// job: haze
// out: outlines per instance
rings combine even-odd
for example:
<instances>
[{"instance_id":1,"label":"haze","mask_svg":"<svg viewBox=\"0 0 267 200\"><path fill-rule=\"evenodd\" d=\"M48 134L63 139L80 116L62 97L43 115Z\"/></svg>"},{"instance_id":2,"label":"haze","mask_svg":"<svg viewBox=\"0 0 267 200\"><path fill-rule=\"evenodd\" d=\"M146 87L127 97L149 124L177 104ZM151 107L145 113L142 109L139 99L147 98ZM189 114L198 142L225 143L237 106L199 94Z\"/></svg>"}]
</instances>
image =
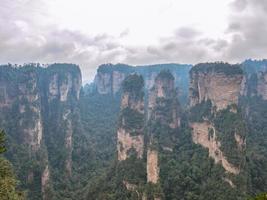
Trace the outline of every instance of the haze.
<instances>
[{"instance_id":1,"label":"haze","mask_svg":"<svg viewBox=\"0 0 267 200\"><path fill-rule=\"evenodd\" d=\"M0 63L16 63L20 64L31 62L49 63L58 62L68 62L80 64L85 82L91 81L98 65L104 63L124 63L136 65L158 63L168 63L172 62L193 64L199 62L220 60L232 62L240 62L248 58L265 58L267 53L267 0L203 0L199 1L193 0L92 0L85 1L81 0L1 0L0 11Z\"/></svg>"}]
</instances>

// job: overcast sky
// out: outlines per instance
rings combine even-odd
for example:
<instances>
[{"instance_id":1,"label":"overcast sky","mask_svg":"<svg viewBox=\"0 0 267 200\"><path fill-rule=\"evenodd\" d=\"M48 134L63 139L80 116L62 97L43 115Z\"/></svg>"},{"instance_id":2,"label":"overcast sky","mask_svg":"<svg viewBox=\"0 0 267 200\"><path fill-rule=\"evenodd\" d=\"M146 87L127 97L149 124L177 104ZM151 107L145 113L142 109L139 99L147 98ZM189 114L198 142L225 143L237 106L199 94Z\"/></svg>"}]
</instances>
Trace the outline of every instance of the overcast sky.
<instances>
[{"instance_id":1,"label":"overcast sky","mask_svg":"<svg viewBox=\"0 0 267 200\"><path fill-rule=\"evenodd\" d=\"M247 58L267 58L267 0L0 0L0 63L16 63L20 64L31 62L49 63L58 62L69 62L79 64L83 73L84 82L92 80L98 65L104 63L124 63L136 65L141 64L164 63L174 62L179 63L193 63L220 60L231 62L240 62Z\"/></svg>"}]
</instances>

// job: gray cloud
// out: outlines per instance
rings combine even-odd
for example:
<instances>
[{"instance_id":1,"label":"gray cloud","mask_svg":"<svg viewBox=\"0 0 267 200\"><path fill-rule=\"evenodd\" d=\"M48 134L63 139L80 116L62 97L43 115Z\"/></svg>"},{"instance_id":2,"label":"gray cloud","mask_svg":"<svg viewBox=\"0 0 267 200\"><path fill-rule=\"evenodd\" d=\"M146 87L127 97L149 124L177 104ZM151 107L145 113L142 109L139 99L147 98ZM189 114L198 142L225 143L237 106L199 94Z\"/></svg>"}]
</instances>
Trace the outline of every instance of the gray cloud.
<instances>
[{"instance_id":1,"label":"gray cloud","mask_svg":"<svg viewBox=\"0 0 267 200\"><path fill-rule=\"evenodd\" d=\"M60 62L71 62L81 65L85 80L92 76L96 67L103 62L107 62L116 61L116 57L120 54L120 44L118 43L116 38L105 33L94 36L89 36L77 31L59 29L56 25L47 25L39 24L46 15L41 7L45 7L45 3L41 0L16 0L12 1L6 0L2 0L0 10L0 63L6 63L8 62L21 64L25 62L39 62L43 63Z\"/></svg>"},{"instance_id":2,"label":"gray cloud","mask_svg":"<svg viewBox=\"0 0 267 200\"><path fill-rule=\"evenodd\" d=\"M229 19L228 27L223 38L213 38L205 36L201 31L191 27L181 27L166 37L159 38L158 43L153 45L147 44L137 46L122 44L120 39L126 37L131 33L131 29L126 29L118 36L113 36L106 33L92 36L77 31L61 29L56 25L50 24L49 17L44 11L46 7L45 1L41 0L1 0L0 15L0 63L5 63L10 62L14 63L35 62L49 63L54 62L70 62L79 64L82 69L84 80L92 79L98 65L103 63L114 62L123 62L131 64L146 64L170 62L193 63L208 61L223 60L235 62L248 58L262 58L266 57L267 47L267 0L235 0L231 5L232 13Z\"/></svg>"},{"instance_id":3,"label":"gray cloud","mask_svg":"<svg viewBox=\"0 0 267 200\"><path fill-rule=\"evenodd\" d=\"M231 35L231 40L225 54L226 59L233 60L240 60L248 58L262 58L266 57L267 47L267 20L267 1L263 0L236 0L233 4L234 9L242 8L242 12L234 12L229 21L229 25L226 33Z\"/></svg>"}]
</instances>

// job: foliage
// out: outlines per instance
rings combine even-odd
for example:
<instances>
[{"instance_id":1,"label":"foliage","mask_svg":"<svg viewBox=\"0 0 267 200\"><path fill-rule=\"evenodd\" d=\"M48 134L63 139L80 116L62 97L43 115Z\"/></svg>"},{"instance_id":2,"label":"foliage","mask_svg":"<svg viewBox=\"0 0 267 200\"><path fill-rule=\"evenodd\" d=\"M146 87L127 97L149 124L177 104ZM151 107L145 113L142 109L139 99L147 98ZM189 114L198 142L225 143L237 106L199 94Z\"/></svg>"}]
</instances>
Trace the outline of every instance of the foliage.
<instances>
[{"instance_id":1,"label":"foliage","mask_svg":"<svg viewBox=\"0 0 267 200\"><path fill-rule=\"evenodd\" d=\"M196 105L190 109L189 114L189 120L195 122L201 122L205 119L209 119L212 118L212 104L210 100L206 100L208 101L203 101L199 104Z\"/></svg>"},{"instance_id":2,"label":"foliage","mask_svg":"<svg viewBox=\"0 0 267 200\"><path fill-rule=\"evenodd\" d=\"M121 111L120 118L120 122L121 122L120 126L121 126L127 130L129 130L132 135L134 135L138 134L138 131L144 127L144 122L145 116L144 114L132 109L128 107Z\"/></svg>"},{"instance_id":3,"label":"foliage","mask_svg":"<svg viewBox=\"0 0 267 200\"><path fill-rule=\"evenodd\" d=\"M5 159L0 155L0 199L3 200L24 200L25 198L25 194L22 192L17 190L18 182L16 179L16 178L12 169L12 166L9 161ZM4 131L1 131L0 138L0 144L1 150L0 154L2 153L6 150L4 146L4 141L5 143L4 136Z\"/></svg>"},{"instance_id":4,"label":"foliage","mask_svg":"<svg viewBox=\"0 0 267 200\"><path fill-rule=\"evenodd\" d=\"M139 95L143 93L144 81L143 77L141 75L133 74L125 78L125 79L122 84L123 92L127 92L135 94L139 97L141 96Z\"/></svg>"},{"instance_id":5,"label":"foliage","mask_svg":"<svg viewBox=\"0 0 267 200\"><path fill-rule=\"evenodd\" d=\"M267 200L267 193L264 193L262 194L257 195L255 198L251 198L248 200Z\"/></svg>"},{"instance_id":6,"label":"foliage","mask_svg":"<svg viewBox=\"0 0 267 200\"><path fill-rule=\"evenodd\" d=\"M209 158L208 151L199 145L195 145L192 141L191 135L191 131L186 122L185 118L184 118L181 129L176 133L177 140L172 152L161 152L160 157L160 178L163 191L165 195L165 199L175 200L182 199L190 200L194 199L199 200L210 199L241 200L245 198L243 192L231 187L224 179L226 176L221 165L215 164L213 159Z\"/></svg>"},{"instance_id":7,"label":"foliage","mask_svg":"<svg viewBox=\"0 0 267 200\"><path fill-rule=\"evenodd\" d=\"M267 110L267 102L262 99L258 97L254 96L247 99L243 102L244 110L249 106L249 114L246 121L248 125L248 133L246 141L247 145L246 152L247 156L246 160L248 171L249 178L248 182L248 190L249 194L253 195L267 191L267 174L266 170L261 169L267 169Z\"/></svg>"},{"instance_id":8,"label":"foliage","mask_svg":"<svg viewBox=\"0 0 267 200\"><path fill-rule=\"evenodd\" d=\"M229 108L222 110L217 113L216 114L215 118L213 119L216 131L216 134L221 144L221 149L229 162L237 166L241 167L241 164L243 165L242 167L244 167L244 149L245 147L244 144L241 150L236 142L235 135L237 135L241 137L241 139L245 140L246 135L247 131L246 126L240 111L238 109L237 113L233 112L230 111L231 107L227 107Z\"/></svg>"},{"instance_id":9,"label":"foliage","mask_svg":"<svg viewBox=\"0 0 267 200\"><path fill-rule=\"evenodd\" d=\"M174 78L171 72L169 71L171 70L161 70L159 74L157 75L157 79L161 79L174 80Z\"/></svg>"},{"instance_id":10,"label":"foliage","mask_svg":"<svg viewBox=\"0 0 267 200\"><path fill-rule=\"evenodd\" d=\"M5 143L4 145L5 139L5 134L3 130L0 130L0 154L5 152L6 150Z\"/></svg>"},{"instance_id":11,"label":"foliage","mask_svg":"<svg viewBox=\"0 0 267 200\"><path fill-rule=\"evenodd\" d=\"M212 63L201 63L196 65L191 69L190 73L204 72L207 73L223 73L227 75L242 75L243 73L241 66L237 64L233 65L227 63L221 62L216 62Z\"/></svg>"}]
</instances>

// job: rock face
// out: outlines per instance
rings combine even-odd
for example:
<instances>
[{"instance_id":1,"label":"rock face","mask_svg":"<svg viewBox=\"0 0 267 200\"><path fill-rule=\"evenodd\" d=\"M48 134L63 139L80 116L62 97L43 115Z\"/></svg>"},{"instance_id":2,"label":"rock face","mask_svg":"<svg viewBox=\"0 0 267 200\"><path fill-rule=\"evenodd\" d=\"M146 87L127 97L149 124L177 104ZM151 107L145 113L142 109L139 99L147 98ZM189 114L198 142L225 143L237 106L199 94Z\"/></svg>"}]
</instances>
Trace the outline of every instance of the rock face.
<instances>
[{"instance_id":1,"label":"rock face","mask_svg":"<svg viewBox=\"0 0 267 200\"><path fill-rule=\"evenodd\" d=\"M78 74L74 76L71 72L66 71L64 71L60 73L56 72L52 73L49 77L48 90L48 97L49 101L51 101L55 99L61 101L61 102L65 102L71 97L76 99L77 100L79 99L79 95L81 86L81 76L82 75Z\"/></svg>"},{"instance_id":2,"label":"rock face","mask_svg":"<svg viewBox=\"0 0 267 200\"><path fill-rule=\"evenodd\" d=\"M257 96L258 97L262 98L263 100L267 100L267 60L257 61L248 60L242 63L242 65L243 69L245 73L245 77L243 82L242 93L241 92L242 97L248 98Z\"/></svg>"},{"instance_id":3,"label":"rock face","mask_svg":"<svg viewBox=\"0 0 267 200\"><path fill-rule=\"evenodd\" d=\"M221 145L216 136L216 131L214 127L210 122L206 121L205 122L199 123L192 123L191 126L193 130L192 138L194 143L199 144L208 149L209 151L209 156L213 158L216 164L217 163L221 163L223 167L226 171L234 174L238 174L240 171L239 169L230 163L228 161L221 150L220 149Z\"/></svg>"},{"instance_id":4,"label":"rock face","mask_svg":"<svg viewBox=\"0 0 267 200\"><path fill-rule=\"evenodd\" d=\"M73 122L73 114L77 114L74 108L79 99L81 84L81 73L79 67L75 65L63 64L56 64L45 67L41 67L36 65L27 65L22 67L8 66L0 66L0 127L5 129L7 133L15 144L23 148L27 148L29 158L45 166L39 167L45 170L35 174L36 169L28 172L30 180L36 179L40 180L40 187L43 194L43 199L46 199L45 191L49 184L50 178L50 165L48 159L49 156L53 156L53 151L58 148L62 148L57 140L65 140L65 147L67 151L66 166L66 171L71 175ZM54 147L51 145L53 140L58 142ZM16 163L15 166L21 166L25 163ZM54 139L58 133L61 138ZM12 123L10 123L9 119L12 119ZM48 149L46 144L50 144Z\"/></svg>"},{"instance_id":5,"label":"rock face","mask_svg":"<svg viewBox=\"0 0 267 200\"><path fill-rule=\"evenodd\" d=\"M43 200L48 200L47 196L46 195L46 191L48 190L49 186L50 173L48 165L47 165L44 170L41 177L41 186L42 196Z\"/></svg>"},{"instance_id":6,"label":"rock face","mask_svg":"<svg viewBox=\"0 0 267 200\"><path fill-rule=\"evenodd\" d=\"M158 151L154 150L153 150L149 148L147 152L147 182L153 183L154 184L158 183L159 177L159 172L158 155Z\"/></svg>"},{"instance_id":7,"label":"rock face","mask_svg":"<svg viewBox=\"0 0 267 200\"><path fill-rule=\"evenodd\" d=\"M209 150L209 156L214 159L215 163L219 163L228 172L236 175L239 174L242 161L243 152L245 144L244 133L242 137L237 134L237 128L240 132L243 122L243 121L238 112L238 101L244 90L245 82L242 69L239 65L231 65L224 63L208 63L204 64L199 64L192 68L190 72L190 102L192 121L191 119L192 136L193 142L200 145ZM239 123L239 127L231 126L228 121L226 127L223 127L225 122L224 120L231 115L234 123ZM226 140L231 139L235 140L236 144L232 143L232 147L228 145L226 150ZM235 152L237 156L235 160L229 158L229 152ZM229 161L230 159L234 164ZM198 116L195 119L194 116Z\"/></svg>"},{"instance_id":8,"label":"rock face","mask_svg":"<svg viewBox=\"0 0 267 200\"><path fill-rule=\"evenodd\" d=\"M122 64L118 64L115 66L111 64L107 64L105 65L100 65L97 71L97 74L95 78L96 91L100 94L116 94L121 88L122 83L125 78L131 73L133 72L132 68L130 66Z\"/></svg>"},{"instance_id":9,"label":"rock face","mask_svg":"<svg viewBox=\"0 0 267 200\"><path fill-rule=\"evenodd\" d=\"M123 91L121 105L121 111L119 123L119 127L117 133L117 143L118 159L119 161L126 160L131 154L132 149L136 154L137 158L142 158L144 150L144 104L143 95L144 97L143 90L143 78L136 74L128 76L124 81L123 86Z\"/></svg>"},{"instance_id":10,"label":"rock face","mask_svg":"<svg viewBox=\"0 0 267 200\"><path fill-rule=\"evenodd\" d=\"M263 72L259 72L257 75L257 95L261 97L265 100L267 100L267 71Z\"/></svg>"},{"instance_id":11,"label":"rock face","mask_svg":"<svg viewBox=\"0 0 267 200\"><path fill-rule=\"evenodd\" d=\"M170 72L171 71L168 71L162 70L155 79L155 83L149 93L148 112L148 118L149 118L156 121L160 120L161 125L162 124L167 124L172 128L177 128L180 126L179 107L178 99L176 93L174 82L174 78ZM167 112L162 112L163 108L167 108Z\"/></svg>"},{"instance_id":12,"label":"rock face","mask_svg":"<svg viewBox=\"0 0 267 200\"><path fill-rule=\"evenodd\" d=\"M138 159L143 157L144 145L144 136L142 135L131 136L130 133L125 130L121 128L117 130L117 140L118 144L117 148L118 152L118 159L119 161L124 160L126 160L128 156L128 152L132 149L133 149L136 151Z\"/></svg>"},{"instance_id":13,"label":"rock face","mask_svg":"<svg viewBox=\"0 0 267 200\"><path fill-rule=\"evenodd\" d=\"M120 91L122 87L122 83L125 78L132 73L136 73L142 75L144 79L145 86L145 90L148 91L153 87L156 77L160 71L164 69L168 69L172 73L175 78L175 87L178 87L179 91L179 98L185 103L188 95L187 91L189 86L189 72L191 65L167 64L158 65L144 66L131 66L123 64L117 64L115 65L109 64L99 66L96 77L95 76L94 84L96 88L96 92L99 94L112 94L114 95Z\"/></svg>"},{"instance_id":14,"label":"rock face","mask_svg":"<svg viewBox=\"0 0 267 200\"><path fill-rule=\"evenodd\" d=\"M155 82L153 86L149 92L148 109L148 116L149 120L148 125L147 165L147 181L156 185L159 181L159 170L160 170L158 154L159 149L168 149L172 150L173 143L164 144L160 139L162 136L159 135L165 135L162 137L167 137L170 139L166 141L171 141L172 136L165 133L155 133L154 130L160 127L165 127L165 129L169 128L170 130L180 128L180 110L175 88L175 80L171 72L167 70L162 70L155 78ZM172 132L167 130L166 130L166 132Z\"/></svg>"},{"instance_id":15,"label":"rock face","mask_svg":"<svg viewBox=\"0 0 267 200\"><path fill-rule=\"evenodd\" d=\"M190 73L190 108L204 101L211 100L213 106L215 106L217 111L227 108L228 105L237 104L241 89L241 85L243 78L243 73L239 65L232 65L221 63L208 63L204 64L199 64L193 67Z\"/></svg>"},{"instance_id":16,"label":"rock face","mask_svg":"<svg viewBox=\"0 0 267 200\"><path fill-rule=\"evenodd\" d=\"M52 70L48 75L48 88L47 95L48 101L46 109L49 116L47 120L51 127L47 128L49 133L55 131L62 134L64 142L64 146L66 150L67 154L65 164L65 168L68 175L71 176L72 172L72 152L73 146L72 141L74 125L73 124L73 116L78 114L76 109L80 94L81 82L81 74L79 69L77 69L77 66L72 66L71 70L63 70L59 67L53 69L53 66L49 66ZM61 116L57 118L55 116ZM49 137L53 137L52 135Z\"/></svg>"},{"instance_id":17,"label":"rock face","mask_svg":"<svg viewBox=\"0 0 267 200\"><path fill-rule=\"evenodd\" d=\"M43 129L41 111L41 96L40 91L38 87L38 75L36 71L29 69L24 71L14 68L7 66L0 66L1 73L0 74L0 111L4 121L7 116L12 110L16 104L17 114L16 112L17 120L17 130L21 130L18 136L19 139L29 146L29 148L32 152L36 152L40 148L43 135ZM16 76L21 77L17 80Z\"/></svg>"}]
</instances>

